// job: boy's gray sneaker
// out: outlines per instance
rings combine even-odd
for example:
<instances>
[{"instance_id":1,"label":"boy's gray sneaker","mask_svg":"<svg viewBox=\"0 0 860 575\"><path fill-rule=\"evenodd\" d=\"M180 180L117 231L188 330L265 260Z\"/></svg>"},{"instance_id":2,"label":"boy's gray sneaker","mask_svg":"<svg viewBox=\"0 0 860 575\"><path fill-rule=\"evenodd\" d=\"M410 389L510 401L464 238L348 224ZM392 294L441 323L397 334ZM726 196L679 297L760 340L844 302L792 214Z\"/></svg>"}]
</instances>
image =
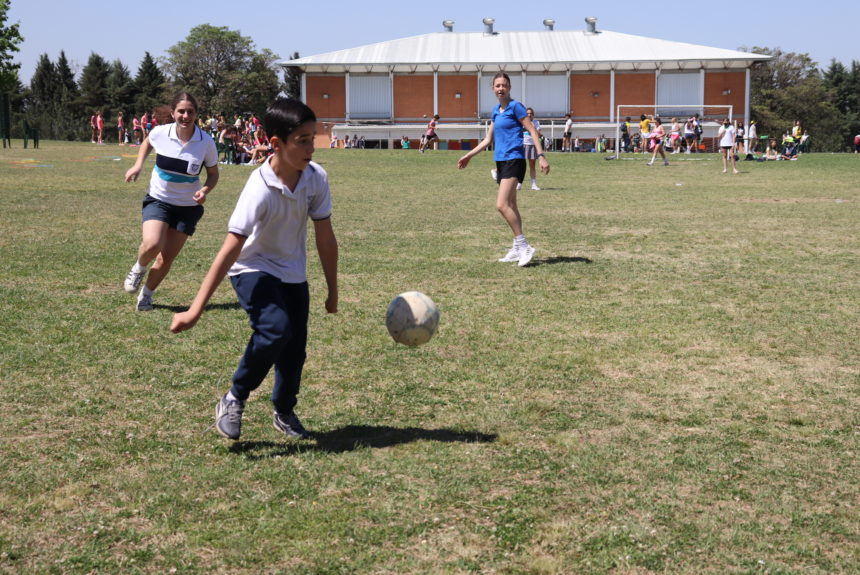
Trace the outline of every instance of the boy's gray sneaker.
<instances>
[{"instance_id":1,"label":"boy's gray sneaker","mask_svg":"<svg viewBox=\"0 0 860 575\"><path fill-rule=\"evenodd\" d=\"M241 432L241 423L245 402L240 400L228 400L225 394L219 401L216 406L216 416L215 427L218 433L224 437L230 439L235 440L239 439Z\"/></svg>"},{"instance_id":2,"label":"boy's gray sneaker","mask_svg":"<svg viewBox=\"0 0 860 575\"><path fill-rule=\"evenodd\" d=\"M304 427L296 415L292 412L286 416L282 415L275 411L273 418L273 425L275 429L282 432L288 437L298 439L308 439L311 435Z\"/></svg>"}]
</instances>

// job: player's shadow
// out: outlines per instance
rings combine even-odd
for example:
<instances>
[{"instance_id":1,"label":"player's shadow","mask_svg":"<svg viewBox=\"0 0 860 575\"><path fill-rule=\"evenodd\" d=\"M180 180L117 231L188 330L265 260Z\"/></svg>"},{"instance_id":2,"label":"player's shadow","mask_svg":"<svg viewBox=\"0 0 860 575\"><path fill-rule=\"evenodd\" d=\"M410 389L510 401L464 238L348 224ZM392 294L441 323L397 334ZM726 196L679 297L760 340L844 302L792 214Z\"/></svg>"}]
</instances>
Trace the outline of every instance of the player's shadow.
<instances>
[{"instance_id":1,"label":"player's shadow","mask_svg":"<svg viewBox=\"0 0 860 575\"><path fill-rule=\"evenodd\" d=\"M594 261L586 257L558 256L554 256L552 257L533 259L529 266L535 266L568 263L581 263L590 264Z\"/></svg>"},{"instance_id":2,"label":"player's shadow","mask_svg":"<svg viewBox=\"0 0 860 575\"><path fill-rule=\"evenodd\" d=\"M316 451L334 454L348 452L363 448L383 448L422 440L449 443L453 442L472 443L491 443L497 439L497 435L473 431L458 431L447 429L398 428L387 426L350 425L331 431L313 433L311 440L299 441L285 440L276 442L272 441L262 441L236 442L229 448L232 453L254 460L290 455L310 451Z\"/></svg>"},{"instance_id":3,"label":"player's shadow","mask_svg":"<svg viewBox=\"0 0 860 575\"><path fill-rule=\"evenodd\" d=\"M227 303L210 304L205 307L205 311L218 310L228 310L241 309L240 303L236 302ZM186 306L162 305L154 304L154 309L164 309L176 313L187 311L190 307Z\"/></svg>"}]
</instances>

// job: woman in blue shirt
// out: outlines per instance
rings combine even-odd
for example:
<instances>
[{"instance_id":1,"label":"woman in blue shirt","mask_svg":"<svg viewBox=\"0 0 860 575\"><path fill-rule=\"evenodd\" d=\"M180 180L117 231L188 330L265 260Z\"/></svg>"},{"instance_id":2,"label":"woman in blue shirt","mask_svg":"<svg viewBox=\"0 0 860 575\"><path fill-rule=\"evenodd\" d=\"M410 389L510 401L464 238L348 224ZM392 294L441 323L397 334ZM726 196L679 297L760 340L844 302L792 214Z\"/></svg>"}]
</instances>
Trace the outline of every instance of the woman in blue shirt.
<instances>
[{"instance_id":1,"label":"woman in blue shirt","mask_svg":"<svg viewBox=\"0 0 860 575\"><path fill-rule=\"evenodd\" d=\"M458 168L463 169L467 167L471 158L485 149L493 142L496 169L492 171L499 186L496 208L510 227L514 237L513 245L505 256L499 259L500 262L517 262L520 267L526 266L532 260L535 250L527 241L522 231L522 219L517 206L517 185L522 183L525 177L526 165L522 132L526 131L532 136L538 155L541 171L545 174L549 173L550 167L543 150L540 137L527 113L523 104L511 98L510 94L511 84L509 76L503 72L499 72L493 77L492 87L500 103L493 109L492 120L486 136L481 142L458 161Z\"/></svg>"}]
</instances>

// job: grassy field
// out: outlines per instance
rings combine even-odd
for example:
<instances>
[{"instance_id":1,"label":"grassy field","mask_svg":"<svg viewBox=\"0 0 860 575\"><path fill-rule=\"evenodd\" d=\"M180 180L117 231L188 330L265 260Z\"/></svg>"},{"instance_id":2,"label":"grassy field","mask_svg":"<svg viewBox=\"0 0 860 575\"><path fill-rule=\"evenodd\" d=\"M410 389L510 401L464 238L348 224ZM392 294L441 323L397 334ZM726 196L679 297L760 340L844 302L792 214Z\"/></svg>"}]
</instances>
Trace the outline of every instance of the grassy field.
<instances>
[{"instance_id":1,"label":"grassy field","mask_svg":"<svg viewBox=\"0 0 860 575\"><path fill-rule=\"evenodd\" d=\"M519 197L527 236L539 251L527 269L496 262L512 241L497 212L488 153L458 173L455 152L320 150L315 157L329 172L335 204L334 226L341 246L341 310L332 317L323 312L324 284L311 241L311 341L298 413L317 438L307 442L288 442L271 427L270 380L248 402L241 440L232 444L208 429L250 331L228 283L222 285L196 329L177 336L167 331L171 314L189 304L225 234L227 219L251 168L223 165L221 182L206 204L206 215L156 296L154 312L138 313L121 285L140 242L139 208L145 185L122 183L134 149L45 141L41 149L0 151L0 376L4 398L0 405L0 573L307 573L311 574L860 573L860 184L860 155L808 155L795 162L740 163L741 175L723 175L716 155L670 157L673 165L646 167L644 157L605 162L600 154L550 155L552 173ZM384 311L393 295L413 288L429 294L443 312L439 331L428 345L413 349L393 344L384 327Z\"/></svg>"}]
</instances>

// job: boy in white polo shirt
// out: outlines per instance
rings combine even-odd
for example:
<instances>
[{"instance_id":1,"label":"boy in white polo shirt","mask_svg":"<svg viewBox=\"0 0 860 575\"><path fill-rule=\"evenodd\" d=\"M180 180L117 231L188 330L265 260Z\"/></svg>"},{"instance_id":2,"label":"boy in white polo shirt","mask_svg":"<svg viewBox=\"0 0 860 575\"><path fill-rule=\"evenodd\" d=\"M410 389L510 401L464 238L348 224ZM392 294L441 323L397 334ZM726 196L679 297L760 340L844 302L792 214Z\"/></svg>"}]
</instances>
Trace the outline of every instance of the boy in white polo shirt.
<instances>
[{"instance_id":1,"label":"boy in white polo shirt","mask_svg":"<svg viewBox=\"0 0 860 575\"><path fill-rule=\"evenodd\" d=\"M325 306L328 313L336 313L338 302L337 275L338 245L331 223L331 198L326 171L312 160L317 119L311 109L297 100L279 99L266 111L264 126L273 150L272 156L250 175L228 224L228 234L188 311L174 314L170 329L175 333L190 329L196 324L211 296L226 274L230 277L240 303L248 314L253 332L232 381L232 386L216 405L216 430L223 436L234 440L240 437L242 415L247 398L263 381L271 368L275 366L275 382L271 398L275 408L273 426L290 438L308 438L309 434L294 413L306 352L309 294L306 273L307 218L313 221L317 248L328 289Z\"/></svg>"}]
</instances>

